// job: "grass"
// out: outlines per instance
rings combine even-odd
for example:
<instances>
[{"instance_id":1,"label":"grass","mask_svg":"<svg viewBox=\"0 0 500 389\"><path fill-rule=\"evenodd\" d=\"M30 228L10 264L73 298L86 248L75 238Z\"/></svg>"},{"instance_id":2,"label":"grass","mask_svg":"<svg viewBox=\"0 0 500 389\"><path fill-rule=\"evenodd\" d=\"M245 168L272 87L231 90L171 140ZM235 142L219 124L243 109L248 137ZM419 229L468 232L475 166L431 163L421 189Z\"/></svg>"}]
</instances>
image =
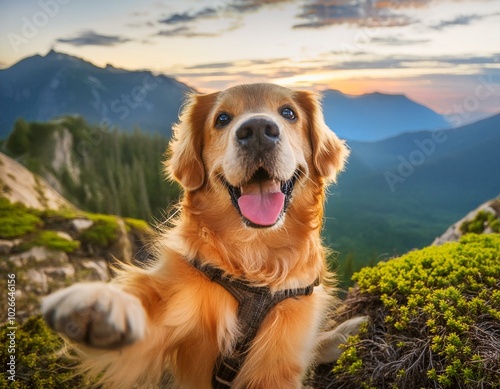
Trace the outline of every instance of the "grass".
<instances>
[{"instance_id":1,"label":"grass","mask_svg":"<svg viewBox=\"0 0 500 389\"><path fill-rule=\"evenodd\" d=\"M134 230L145 233L151 233L151 228L149 224L145 221L140 219L130 218L124 218L124 221L128 232L129 231Z\"/></svg>"},{"instance_id":2,"label":"grass","mask_svg":"<svg viewBox=\"0 0 500 389\"><path fill-rule=\"evenodd\" d=\"M71 359L59 352L63 345L62 339L48 328L41 317L31 317L21 325L16 324L15 337L15 353L9 353L8 345L11 339L8 334L13 332L9 328L9 324L5 324L0 327L0 343L4 346L0 347L0 361L4 369L0 375L0 389L12 388L19 389L29 388L34 389L41 389L52 388L65 389L86 388L91 387L91 382L83 376L76 376L72 368L76 365ZM6 371L11 355L15 355L15 381L8 380L9 375Z\"/></svg>"},{"instance_id":3,"label":"grass","mask_svg":"<svg viewBox=\"0 0 500 389\"><path fill-rule=\"evenodd\" d=\"M8 199L0 197L0 239L10 239L17 238L32 232L41 227L43 223L36 210L30 209L21 204L17 203L14 204L10 203Z\"/></svg>"},{"instance_id":4,"label":"grass","mask_svg":"<svg viewBox=\"0 0 500 389\"><path fill-rule=\"evenodd\" d=\"M117 217L112 215L94 214L87 213L86 216L95 223L88 229L83 232L81 236L82 241L89 244L99 246L105 248L109 247L117 238L119 225L118 224Z\"/></svg>"},{"instance_id":5,"label":"grass","mask_svg":"<svg viewBox=\"0 0 500 389\"><path fill-rule=\"evenodd\" d=\"M43 230L38 233L30 243L33 246L42 246L46 247L50 249L63 251L67 253L71 253L80 247L80 241L70 240L66 239L58 235L56 231L47 230Z\"/></svg>"}]
</instances>

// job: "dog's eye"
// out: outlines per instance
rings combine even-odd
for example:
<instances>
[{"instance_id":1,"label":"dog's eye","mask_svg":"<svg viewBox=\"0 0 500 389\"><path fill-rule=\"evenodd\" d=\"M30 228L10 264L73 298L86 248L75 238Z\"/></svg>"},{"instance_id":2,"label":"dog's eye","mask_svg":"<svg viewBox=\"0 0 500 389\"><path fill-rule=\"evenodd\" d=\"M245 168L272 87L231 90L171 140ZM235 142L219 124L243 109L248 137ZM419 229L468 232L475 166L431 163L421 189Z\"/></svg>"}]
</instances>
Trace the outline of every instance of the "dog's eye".
<instances>
[{"instance_id":1,"label":"dog's eye","mask_svg":"<svg viewBox=\"0 0 500 389\"><path fill-rule=\"evenodd\" d=\"M286 107L281 110L281 115L286 119L291 120L295 120L296 118L295 114L293 110L287 107Z\"/></svg>"},{"instance_id":2,"label":"dog's eye","mask_svg":"<svg viewBox=\"0 0 500 389\"><path fill-rule=\"evenodd\" d=\"M216 127L221 128L229 124L232 118L227 114L223 113L219 115L218 116L216 119L216 124L215 122Z\"/></svg>"}]
</instances>

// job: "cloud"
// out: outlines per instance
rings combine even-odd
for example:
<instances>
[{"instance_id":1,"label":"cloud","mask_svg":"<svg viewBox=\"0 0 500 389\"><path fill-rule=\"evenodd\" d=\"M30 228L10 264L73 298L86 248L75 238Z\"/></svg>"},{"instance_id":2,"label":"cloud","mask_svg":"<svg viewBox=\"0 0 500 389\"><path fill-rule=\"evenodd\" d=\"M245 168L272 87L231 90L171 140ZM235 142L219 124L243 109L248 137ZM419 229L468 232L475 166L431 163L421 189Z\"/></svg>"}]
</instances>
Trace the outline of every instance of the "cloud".
<instances>
[{"instance_id":1,"label":"cloud","mask_svg":"<svg viewBox=\"0 0 500 389\"><path fill-rule=\"evenodd\" d=\"M142 22L131 22L126 24L127 27L134 28L154 27L155 27L155 23L154 23L150 21L144 21Z\"/></svg>"},{"instance_id":2,"label":"cloud","mask_svg":"<svg viewBox=\"0 0 500 389\"><path fill-rule=\"evenodd\" d=\"M344 61L340 61L327 66L322 67L323 70L382 69L395 69L427 67L431 67L435 68L442 67L472 66L479 65L497 64L500 57L500 53L489 56L442 56L438 57L424 56L390 56L392 57L367 55L357 60Z\"/></svg>"},{"instance_id":3,"label":"cloud","mask_svg":"<svg viewBox=\"0 0 500 389\"><path fill-rule=\"evenodd\" d=\"M201 18L207 18L212 17L216 15L218 11L214 8L205 8L199 11L191 13L187 12L173 14L163 19L159 20L159 22L165 24L169 25L185 23L191 22Z\"/></svg>"},{"instance_id":4,"label":"cloud","mask_svg":"<svg viewBox=\"0 0 500 389\"><path fill-rule=\"evenodd\" d=\"M203 74L207 74L207 72L218 72L224 69L237 69L238 73L242 69L251 69L258 72L260 70L265 69L266 73L270 67L282 68L284 62L289 60L285 58L273 58L271 59L259 59L243 60L224 62L206 63L189 66L184 68L186 70L193 70L203 72Z\"/></svg>"},{"instance_id":5,"label":"cloud","mask_svg":"<svg viewBox=\"0 0 500 389\"><path fill-rule=\"evenodd\" d=\"M236 62L221 62L219 63L208 63L195 65L187 67L186 69L193 70L210 69L214 69L229 68L234 66Z\"/></svg>"},{"instance_id":6,"label":"cloud","mask_svg":"<svg viewBox=\"0 0 500 389\"><path fill-rule=\"evenodd\" d=\"M500 57L500 52L491 56L487 56L455 57L444 57L440 59L443 62L447 63L451 65L481 65L494 64L498 64Z\"/></svg>"},{"instance_id":7,"label":"cloud","mask_svg":"<svg viewBox=\"0 0 500 389\"><path fill-rule=\"evenodd\" d=\"M223 62L204 63L176 69L169 72L176 77L186 78L191 80L196 79L216 79L220 81L232 79L245 79L245 82L259 82L275 78L288 77L302 73L302 69L290 65L290 60L286 58L274 58L265 60L259 59L242 60Z\"/></svg>"},{"instance_id":8,"label":"cloud","mask_svg":"<svg viewBox=\"0 0 500 389\"><path fill-rule=\"evenodd\" d=\"M57 42L70 44L74 46L88 46L92 45L101 46L112 46L130 41L130 39L123 37L118 36L102 35L98 34L90 30L81 32L79 35L71 38L61 38L57 39Z\"/></svg>"},{"instance_id":9,"label":"cloud","mask_svg":"<svg viewBox=\"0 0 500 389\"><path fill-rule=\"evenodd\" d=\"M205 36L216 36L229 30L222 30L217 33L200 33L194 32L193 27L197 21L209 19L216 17L227 17L234 16L238 17L242 12L252 12L266 6L271 6L275 4L290 2L295 0L216 0L213 7L208 7L195 11L187 11L171 14L159 20L158 23L174 26L180 26L169 30L159 31L158 35L163 36L182 36L186 37ZM242 24L237 23L228 29L233 30Z\"/></svg>"},{"instance_id":10,"label":"cloud","mask_svg":"<svg viewBox=\"0 0 500 389\"><path fill-rule=\"evenodd\" d=\"M439 31L449 27L458 26L465 26L470 24L475 21L481 20L487 17L493 16L495 15L484 15L473 14L469 15L462 15L458 16L453 19L449 20L444 20L437 24L430 27L433 29Z\"/></svg>"},{"instance_id":11,"label":"cloud","mask_svg":"<svg viewBox=\"0 0 500 389\"><path fill-rule=\"evenodd\" d=\"M405 26L413 23L416 21L402 12L406 9L420 7L427 5L431 0L339 0L335 1L329 0L315 0L305 4L299 17L308 21L297 24L293 28L319 28L332 25L345 24L352 24L364 27L388 27Z\"/></svg>"},{"instance_id":12,"label":"cloud","mask_svg":"<svg viewBox=\"0 0 500 389\"><path fill-rule=\"evenodd\" d=\"M430 39L408 39L397 37L393 37L387 36L389 37L375 37L371 39L371 43L379 44L389 46L400 46L419 45L427 43L431 41Z\"/></svg>"},{"instance_id":13,"label":"cloud","mask_svg":"<svg viewBox=\"0 0 500 389\"><path fill-rule=\"evenodd\" d=\"M226 1L226 10L231 10L240 12L249 11L253 11L265 6L273 5L277 4L286 3L294 0L235 0L231 1Z\"/></svg>"},{"instance_id":14,"label":"cloud","mask_svg":"<svg viewBox=\"0 0 500 389\"><path fill-rule=\"evenodd\" d=\"M189 27L185 26L181 26L168 30L161 30L155 35L159 36L170 37L185 37L189 38L196 37L213 37L218 35L218 33L210 32L198 32L194 31Z\"/></svg>"}]
</instances>

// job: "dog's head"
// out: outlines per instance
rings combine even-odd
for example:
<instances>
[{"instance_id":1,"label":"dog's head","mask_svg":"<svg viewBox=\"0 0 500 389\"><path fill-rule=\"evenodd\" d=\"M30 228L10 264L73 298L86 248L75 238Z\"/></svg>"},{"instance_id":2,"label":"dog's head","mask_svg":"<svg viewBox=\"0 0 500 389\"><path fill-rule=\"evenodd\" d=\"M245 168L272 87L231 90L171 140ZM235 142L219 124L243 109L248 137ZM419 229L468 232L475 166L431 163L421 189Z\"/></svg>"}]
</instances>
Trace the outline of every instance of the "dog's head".
<instances>
[{"instance_id":1,"label":"dog's head","mask_svg":"<svg viewBox=\"0 0 500 389\"><path fill-rule=\"evenodd\" d=\"M347 148L325 124L317 96L313 92L296 91L270 84L248 84L234 87L221 92L203 95L190 95L178 124L174 128L174 137L170 146L170 158L167 164L167 170L171 178L179 182L187 193L193 193L201 190L224 191L228 202L232 203L245 225L255 228L271 227L281 224L298 191L304 186L313 185L322 189L325 184L335 179L337 172L342 169L348 153Z\"/></svg>"}]
</instances>

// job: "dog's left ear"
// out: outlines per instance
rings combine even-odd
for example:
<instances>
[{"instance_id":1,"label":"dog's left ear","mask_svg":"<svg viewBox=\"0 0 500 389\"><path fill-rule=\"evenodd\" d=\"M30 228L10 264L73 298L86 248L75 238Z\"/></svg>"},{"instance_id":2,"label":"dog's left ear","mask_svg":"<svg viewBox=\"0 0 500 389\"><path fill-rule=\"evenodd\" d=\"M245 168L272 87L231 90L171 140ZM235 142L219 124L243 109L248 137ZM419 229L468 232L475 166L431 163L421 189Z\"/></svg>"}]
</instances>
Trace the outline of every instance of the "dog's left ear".
<instances>
[{"instance_id":1,"label":"dog's left ear","mask_svg":"<svg viewBox=\"0 0 500 389\"><path fill-rule=\"evenodd\" d=\"M207 118L212 108L218 93L210 94L192 94L188 97L181 114L178 123L173 126L173 136L168 148L168 158L165 164L167 174L169 178L179 182L186 191L193 191L198 189L204 184L205 178L205 168L202 157L204 130Z\"/></svg>"},{"instance_id":2,"label":"dog's left ear","mask_svg":"<svg viewBox=\"0 0 500 389\"><path fill-rule=\"evenodd\" d=\"M303 110L307 115L307 122L313 155L313 160L314 166L321 177L322 177L328 182L334 182L338 172L342 171L349 154L349 150L346 144L335 135L333 131L329 129L325 123L318 94L307 91L298 91L295 96Z\"/></svg>"}]
</instances>

